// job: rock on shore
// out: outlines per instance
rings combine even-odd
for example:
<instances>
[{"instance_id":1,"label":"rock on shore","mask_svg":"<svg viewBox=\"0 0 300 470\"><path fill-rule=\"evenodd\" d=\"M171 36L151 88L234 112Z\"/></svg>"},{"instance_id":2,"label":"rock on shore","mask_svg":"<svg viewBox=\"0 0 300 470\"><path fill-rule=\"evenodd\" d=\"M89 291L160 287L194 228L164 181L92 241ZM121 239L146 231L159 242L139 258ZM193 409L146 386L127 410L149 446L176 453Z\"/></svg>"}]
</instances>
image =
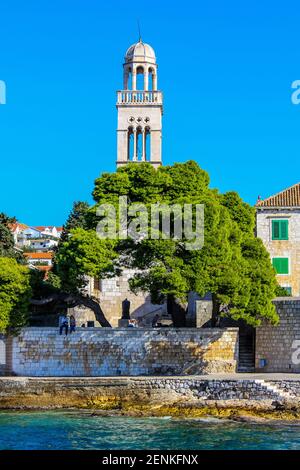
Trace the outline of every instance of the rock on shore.
<instances>
[{"instance_id":1,"label":"rock on shore","mask_svg":"<svg viewBox=\"0 0 300 470\"><path fill-rule=\"evenodd\" d=\"M192 376L188 377L147 377L63 378L46 378L4 377L0 378L0 409L58 409L65 408L88 409L101 412L105 411L135 416L161 416L192 417L215 416L220 418L241 419L257 419L300 420L300 380L289 380L285 379L268 381L254 378L207 378Z\"/></svg>"}]
</instances>

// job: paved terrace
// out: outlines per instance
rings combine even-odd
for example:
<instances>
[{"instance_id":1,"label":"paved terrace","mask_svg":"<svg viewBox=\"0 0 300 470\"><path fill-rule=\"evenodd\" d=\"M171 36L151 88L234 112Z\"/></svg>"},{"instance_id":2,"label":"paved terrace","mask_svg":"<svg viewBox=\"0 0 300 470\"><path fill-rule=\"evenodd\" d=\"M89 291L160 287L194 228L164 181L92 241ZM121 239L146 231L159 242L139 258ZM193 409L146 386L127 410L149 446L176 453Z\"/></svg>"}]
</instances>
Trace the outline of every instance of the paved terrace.
<instances>
[{"instance_id":1,"label":"paved terrace","mask_svg":"<svg viewBox=\"0 0 300 470\"><path fill-rule=\"evenodd\" d=\"M216 380L228 380L232 381L249 380L257 380L272 381L289 380L300 381L300 374L274 373L237 373L235 374L220 374L200 375L164 376L121 376L89 377L84 376L80 377L73 377L69 376L61 377L46 377L48 376L38 377L12 376L4 376L0 377L0 381L4 381L8 379L18 381L24 379L28 379L34 381L48 380L57 381L71 380L75 382L84 380L89 381L104 381L119 380L121 381L125 379L138 380L152 379L181 380L207 380L211 381Z\"/></svg>"}]
</instances>

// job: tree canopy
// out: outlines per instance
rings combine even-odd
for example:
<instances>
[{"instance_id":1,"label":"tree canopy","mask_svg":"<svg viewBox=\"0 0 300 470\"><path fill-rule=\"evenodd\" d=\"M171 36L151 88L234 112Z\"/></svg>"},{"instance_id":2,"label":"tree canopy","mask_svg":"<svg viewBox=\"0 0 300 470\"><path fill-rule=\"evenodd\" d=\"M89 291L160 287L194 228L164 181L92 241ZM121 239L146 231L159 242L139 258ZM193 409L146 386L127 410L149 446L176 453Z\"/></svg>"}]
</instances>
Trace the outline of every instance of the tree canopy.
<instances>
[{"instance_id":1,"label":"tree canopy","mask_svg":"<svg viewBox=\"0 0 300 470\"><path fill-rule=\"evenodd\" d=\"M16 329L25 325L28 317L28 312L29 300L31 295L30 276L28 268L17 263L15 259L4 257L0 257L0 331L3 332L9 329Z\"/></svg>"},{"instance_id":2,"label":"tree canopy","mask_svg":"<svg viewBox=\"0 0 300 470\"><path fill-rule=\"evenodd\" d=\"M62 242L66 241L71 230L78 228L88 229L87 216L89 209L89 204L85 202L81 201L75 201L73 205L72 211L71 211L67 220L63 228L62 234L60 240Z\"/></svg>"},{"instance_id":3,"label":"tree canopy","mask_svg":"<svg viewBox=\"0 0 300 470\"><path fill-rule=\"evenodd\" d=\"M211 293L213 301L215 324L220 315L226 315L236 320L241 319L252 325L259 325L262 319L266 319L273 323L277 322L278 318L272 301L276 294L277 284L274 271L268 254L261 240L257 239L254 234L255 220L255 210L247 204L234 191L223 194L209 187L209 176L194 160L154 169L149 163L136 164L132 163L120 168L114 173L105 173L96 180L93 195L96 204L86 212L81 222L81 228L70 229L70 237L61 244L56 258L57 272L68 290L81 289L85 275L98 276L111 276L117 268L128 267L136 268L137 272L131 281L132 291L142 290L149 291L154 302L168 301L168 306L177 301L186 302L189 291L194 291L200 294ZM95 232L99 219L96 215L97 209L102 204L111 203L115 208L118 216L119 196L127 196L129 203L144 204L148 210L152 204L200 204L204 206L204 245L202 249L190 250L186 249L185 240L172 239L172 229L170 239L152 239L144 235L137 240L98 240ZM135 218L129 215L128 224ZM171 221L175 221L175 216L171 214ZM158 231L162 234L161 224Z\"/></svg>"},{"instance_id":4,"label":"tree canopy","mask_svg":"<svg viewBox=\"0 0 300 470\"><path fill-rule=\"evenodd\" d=\"M25 261L21 253L15 249L13 236L10 229L11 225L17 221L14 217L10 217L3 213L0 213L0 331L3 332L20 327L26 324L28 313L29 299L31 294L30 281L30 276L28 268L23 265Z\"/></svg>"},{"instance_id":5,"label":"tree canopy","mask_svg":"<svg viewBox=\"0 0 300 470\"><path fill-rule=\"evenodd\" d=\"M57 268L56 272L60 278L61 282L61 287L68 292L75 292L85 287L86 283L86 276L99 277L105 277L107 274L115 272L114 261L118 254L114 251L114 243L109 241L103 241L98 238L95 230L85 230L81 228L72 229L70 238L62 244L55 258Z\"/></svg>"},{"instance_id":6,"label":"tree canopy","mask_svg":"<svg viewBox=\"0 0 300 470\"><path fill-rule=\"evenodd\" d=\"M9 228L12 223L15 223L16 219L8 216L4 213L0 213L0 256L2 257L6 256L11 257L16 257L16 253L14 247L14 241L13 236Z\"/></svg>"}]
</instances>

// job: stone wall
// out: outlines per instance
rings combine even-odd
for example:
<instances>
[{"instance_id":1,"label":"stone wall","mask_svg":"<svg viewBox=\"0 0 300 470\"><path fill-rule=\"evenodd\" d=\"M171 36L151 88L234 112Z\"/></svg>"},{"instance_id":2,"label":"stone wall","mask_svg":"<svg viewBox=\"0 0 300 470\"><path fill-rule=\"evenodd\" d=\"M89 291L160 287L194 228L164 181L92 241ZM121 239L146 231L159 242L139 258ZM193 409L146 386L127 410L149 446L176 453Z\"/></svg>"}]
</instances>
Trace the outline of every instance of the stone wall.
<instances>
[{"instance_id":1,"label":"stone wall","mask_svg":"<svg viewBox=\"0 0 300 470\"><path fill-rule=\"evenodd\" d=\"M0 376L3 375L5 375L6 371L6 339L4 335L0 334Z\"/></svg>"},{"instance_id":2,"label":"stone wall","mask_svg":"<svg viewBox=\"0 0 300 470\"><path fill-rule=\"evenodd\" d=\"M212 300L208 298L207 299L203 298L196 301L196 327L199 328L203 327L203 326L211 320L213 311L213 307Z\"/></svg>"},{"instance_id":3,"label":"stone wall","mask_svg":"<svg viewBox=\"0 0 300 470\"><path fill-rule=\"evenodd\" d=\"M129 290L129 279L135 274L135 270L124 270L121 276L113 278L101 280L99 284L99 292L96 288L93 293L99 299L101 307L106 317L113 327L119 327L118 323L122 316L122 302L127 298L130 302L130 313L131 317L136 319L141 323L145 320L151 324L151 319L156 313L161 314L166 311L165 305L158 305L152 304L149 294L141 292L135 294Z\"/></svg>"},{"instance_id":4,"label":"stone wall","mask_svg":"<svg viewBox=\"0 0 300 470\"><path fill-rule=\"evenodd\" d=\"M59 336L57 328L23 328L18 337L14 337L10 342L11 351L7 356L12 358L9 365L11 374L27 376L115 376L158 375L163 374L172 375L235 372L237 366L238 346L238 332L237 328L219 329L185 329L165 328L156 329L126 328L113 329L107 328L79 328L73 335Z\"/></svg>"},{"instance_id":5,"label":"stone wall","mask_svg":"<svg viewBox=\"0 0 300 470\"><path fill-rule=\"evenodd\" d=\"M262 372L300 372L300 364L295 363L297 347L299 350L298 358L300 358L300 298L277 298L274 302L281 321L278 326L274 327L268 325L260 327L256 329L256 369ZM298 347L295 342L295 341L298 341ZM265 361L265 366L262 365Z\"/></svg>"},{"instance_id":6,"label":"stone wall","mask_svg":"<svg viewBox=\"0 0 300 470\"><path fill-rule=\"evenodd\" d=\"M135 294L129 289L129 279L135 274L134 270L127 269L123 271L120 276L106 279L88 278L88 284L86 288L86 293L98 299L105 316L113 327L118 327L122 314L122 302L127 298L130 302L130 313L131 317L137 320L140 326L150 326L154 315L159 314L162 318L166 313L167 309L165 304L159 305L153 304L148 293L139 292ZM89 321L94 321L96 327L100 326L95 317L94 313L89 309L77 307L68 313L74 314L78 325L86 324Z\"/></svg>"}]
</instances>

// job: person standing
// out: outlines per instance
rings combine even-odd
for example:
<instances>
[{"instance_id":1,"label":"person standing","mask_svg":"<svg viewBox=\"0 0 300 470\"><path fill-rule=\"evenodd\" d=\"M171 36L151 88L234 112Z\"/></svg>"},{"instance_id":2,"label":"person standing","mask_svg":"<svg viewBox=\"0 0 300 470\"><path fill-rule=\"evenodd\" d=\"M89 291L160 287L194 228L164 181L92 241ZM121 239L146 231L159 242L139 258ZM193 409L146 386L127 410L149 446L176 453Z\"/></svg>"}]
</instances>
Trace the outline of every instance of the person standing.
<instances>
[{"instance_id":1,"label":"person standing","mask_svg":"<svg viewBox=\"0 0 300 470\"><path fill-rule=\"evenodd\" d=\"M158 321L160 318L161 317L157 314L153 317L152 322L152 327L154 328L158 326Z\"/></svg>"},{"instance_id":2,"label":"person standing","mask_svg":"<svg viewBox=\"0 0 300 470\"><path fill-rule=\"evenodd\" d=\"M71 315L70 318L70 335L73 332L75 332L76 326L76 321L74 315Z\"/></svg>"},{"instance_id":3,"label":"person standing","mask_svg":"<svg viewBox=\"0 0 300 470\"><path fill-rule=\"evenodd\" d=\"M59 333L61 336L64 328L65 330L65 334L67 337L69 324L68 317L67 318L66 314L62 313L64 314L60 314L59 319Z\"/></svg>"}]
</instances>

